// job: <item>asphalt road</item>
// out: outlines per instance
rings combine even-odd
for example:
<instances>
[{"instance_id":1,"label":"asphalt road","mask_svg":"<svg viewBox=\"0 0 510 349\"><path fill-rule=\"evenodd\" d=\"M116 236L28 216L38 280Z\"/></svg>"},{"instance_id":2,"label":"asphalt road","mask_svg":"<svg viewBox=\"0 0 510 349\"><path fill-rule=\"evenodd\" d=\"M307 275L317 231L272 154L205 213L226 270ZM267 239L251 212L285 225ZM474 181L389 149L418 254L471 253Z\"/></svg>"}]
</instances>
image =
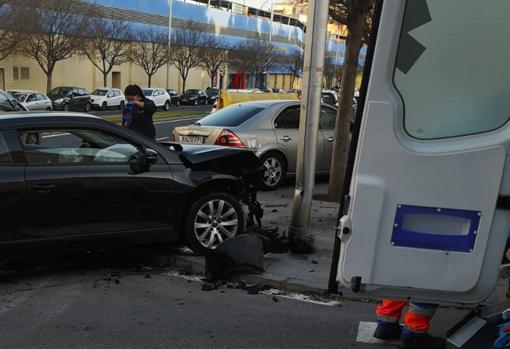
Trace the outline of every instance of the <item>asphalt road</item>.
<instances>
[{"instance_id":1,"label":"asphalt road","mask_svg":"<svg viewBox=\"0 0 510 349\"><path fill-rule=\"evenodd\" d=\"M305 302L264 294L250 295L245 291L224 286L212 291L202 291L200 281L189 281L163 270L151 270L137 264L136 258L142 253L150 253L150 249L143 251L122 252L121 256L108 252L89 255L75 255L53 259L47 266L29 265L25 271L0 272L0 335L2 348L239 348L347 348L376 349L380 346L355 343L359 321L374 321L375 304L345 300L340 304L328 305ZM444 309L434 327L434 333L444 333L461 314Z\"/></svg>"}]
</instances>

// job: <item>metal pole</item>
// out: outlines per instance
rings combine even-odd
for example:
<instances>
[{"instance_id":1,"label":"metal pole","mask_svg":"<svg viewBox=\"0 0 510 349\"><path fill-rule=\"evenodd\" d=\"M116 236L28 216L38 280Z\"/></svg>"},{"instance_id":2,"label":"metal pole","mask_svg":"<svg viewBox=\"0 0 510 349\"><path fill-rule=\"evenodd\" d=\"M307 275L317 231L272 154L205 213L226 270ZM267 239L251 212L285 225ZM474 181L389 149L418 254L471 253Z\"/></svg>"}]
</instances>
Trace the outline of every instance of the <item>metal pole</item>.
<instances>
[{"instance_id":1,"label":"metal pole","mask_svg":"<svg viewBox=\"0 0 510 349\"><path fill-rule=\"evenodd\" d=\"M173 7L173 0L168 0L169 8L169 12L168 33L168 54L170 54L171 47L172 31L172 27ZM170 89L171 71L171 66L170 61L168 56L167 59L167 63L166 67L167 71L166 82L166 89Z\"/></svg>"},{"instance_id":2,"label":"metal pole","mask_svg":"<svg viewBox=\"0 0 510 349\"><path fill-rule=\"evenodd\" d=\"M270 25L269 42L272 42L273 30L274 12L274 0L270 0L271 2L271 12Z\"/></svg>"},{"instance_id":3,"label":"metal pole","mask_svg":"<svg viewBox=\"0 0 510 349\"><path fill-rule=\"evenodd\" d=\"M329 1L319 0L313 0L309 2L308 23L305 43L303 93L301 104L300 127L297 163L296 184L290 219L289 236L294 252L299 252L295 242L297 237L307 236L309 226L313 192L315 181L315 177L319 123L325 52L329 5Z\"/></svg>"}]
</instances>

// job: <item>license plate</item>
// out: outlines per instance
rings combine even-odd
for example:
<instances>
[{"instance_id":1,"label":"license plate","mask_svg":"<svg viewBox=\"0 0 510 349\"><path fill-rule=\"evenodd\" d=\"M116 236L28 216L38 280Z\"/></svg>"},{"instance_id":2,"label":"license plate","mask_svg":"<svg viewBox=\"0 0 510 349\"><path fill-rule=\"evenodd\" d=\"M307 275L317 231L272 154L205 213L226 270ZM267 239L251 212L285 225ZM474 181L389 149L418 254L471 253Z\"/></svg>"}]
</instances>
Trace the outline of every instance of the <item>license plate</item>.
<instances>
[{"instance_id":1,"label":"license plate","mask_svg":"<svg viewBox=\"0 0 510 349\"><path fill-rule=\"evenodd\" d=\"M204 142L204 137L200 136L182 136L180 137L180 141L181 143L192 144L203 144Z\"/></svg>"}]
</instances>

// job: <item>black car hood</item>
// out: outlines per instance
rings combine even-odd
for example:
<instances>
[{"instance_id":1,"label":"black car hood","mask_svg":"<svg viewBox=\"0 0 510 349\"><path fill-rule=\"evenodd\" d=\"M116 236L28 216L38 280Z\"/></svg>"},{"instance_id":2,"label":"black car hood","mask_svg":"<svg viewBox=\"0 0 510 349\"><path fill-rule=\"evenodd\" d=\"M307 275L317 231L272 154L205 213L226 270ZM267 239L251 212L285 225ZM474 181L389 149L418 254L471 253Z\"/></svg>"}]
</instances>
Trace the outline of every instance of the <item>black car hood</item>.
<instances>
[{"instance_id":1,"label":"black car hood","mask_svg":"<svg viewBox=\"0 0 510 349\"><path fill-rule=\"evenodd\" d=\"M186 94L182 95L182 98L192 98L196 97L194 98L198 97L198 94Z\"/></svg>"},{"instance_id":2,"label":"black car hood","mask_svg":"<svg viewBox=\"0 0 510 349\"><path fill-rule=\"evenodd\" d=\"M223 172L238 173L256 171L260 169L261 167L259 158L251 151L243 149L227 147L202 145L182 145L182 150L180 153L180 159L187 167Z\"/></svg>"}]
</instances>

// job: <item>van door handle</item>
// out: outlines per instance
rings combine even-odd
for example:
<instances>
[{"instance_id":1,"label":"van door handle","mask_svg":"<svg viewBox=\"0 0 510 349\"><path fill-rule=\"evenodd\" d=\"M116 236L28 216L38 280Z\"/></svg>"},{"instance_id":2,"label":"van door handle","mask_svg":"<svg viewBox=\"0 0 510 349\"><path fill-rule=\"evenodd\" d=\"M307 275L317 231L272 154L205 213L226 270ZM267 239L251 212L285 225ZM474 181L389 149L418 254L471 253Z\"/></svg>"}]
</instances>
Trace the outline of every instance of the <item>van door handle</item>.
<instances>
[{"instance_id":1,"label":"van door handle","mask_svg":"<svg viewBox=\"0 0 510 349\"><path fill-rule=\"evenodd\" d=\"M334 137L330 137L326 140L331 143L332 142L334 141Z\"/></svg>"},{"instance_id":2,"label":"van door handle","mask_svg":"<svg viewBox=\"0 0 510 349\"><path fill-rule=\"evenodd\" d=\"M55 185L45 184L37 184L39 185L35 185L31 186L31 189L35 191L37 193L41 195L49 194L49 193L53 192L56 188L56 186Z\"/></svg>"},{"instance_id":3,"label":"van door handle","mask_svg":"<svg viewBox=\"0 0 510 349\"><path fill-rule=\"evenodd\" d=\"M292 138L288 136L284 136L281 140L285 142L289 142L293 139Z\"/></svg>"}]
</instances>

